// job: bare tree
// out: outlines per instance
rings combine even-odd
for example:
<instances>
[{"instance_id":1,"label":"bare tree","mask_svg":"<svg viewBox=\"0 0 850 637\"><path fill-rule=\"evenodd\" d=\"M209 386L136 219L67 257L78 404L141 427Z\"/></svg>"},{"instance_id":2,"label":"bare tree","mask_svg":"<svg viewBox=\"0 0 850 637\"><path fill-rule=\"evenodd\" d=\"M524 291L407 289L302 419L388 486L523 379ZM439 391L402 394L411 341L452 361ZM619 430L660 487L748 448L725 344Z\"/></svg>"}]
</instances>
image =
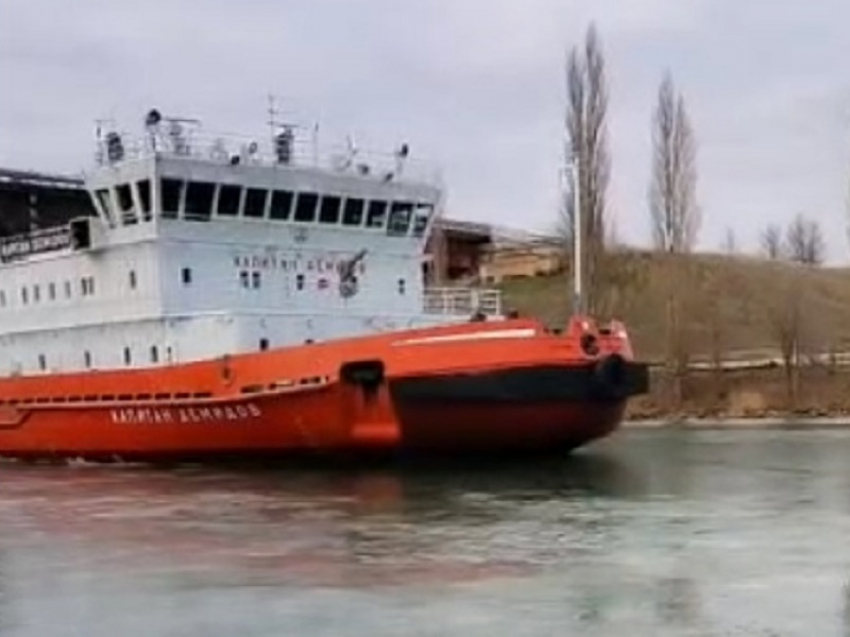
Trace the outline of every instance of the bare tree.
<instances>
[{"instance_id":1,"label":"bare tree","mask_svg":"<svg viewBox=\"0 0 850 637\"><path fill-rule=\"evenodd\" d=\"M569 56L567 66L567 85L568 101L566 117L567 138L565 151L568 161L575 163L579 168L581 234L584 248L584 268L587 297L586 309L595 314L598 305L595 293L598 286L599 272L606 240L606 192L610 177L610 159L607 142L607 118L608 96L605 63L600 40L595 26L591 25L586 34L583 52L574 47ZM572 193L568 195L562 208L562 235L571 240L575 212Z\"/></svg>"},{"instance_id":2,"label":"bare tree","mask_svg":"<svg viewBox=\"0 0 850 637\"><path fill-rule=\"evenodd\" d=\"M782 258L782 228L777 224L769 224L762 231L760 239L763 252L768 259L775 260Z\"/></svg>"},{"instance_id":3,"label":"bare tree","mask_svg":"<svg viewBox=\"0 0 850 637\"><path fill-rule=\"evenodd\" d=\"M792 261L807 265L819 265L824 261L825 244L819 224L815 220L809 219L802 214L798 214L788 227L786 239L788 258Z\"/></svg>"},{"instance_id":4,"label":"bare tree","mask_svg":"<svg viewBox=\"0 0 850 637\"><path fill-rule=\"evenodd\" d=\"M653 124L654 155L652 180L649 191L649 205L655 247L663 252L678 253L688 252L693 248L701 220L696 198L697 173L695 139L683 97L677 94L671 75L667 73L660 86Z\"/></svg>"},{"instance_id":5,"label":"bare tree","mask_svg":"<svg viewBox=\"0 0 850 637\"><path fill-rule=\"evenodd\" d=\"M779 284L780 292L770 303L766 304L765 309L769 323L780 349L785 374L787 395L790 408L794 408L798 402L800 388L799 377L801 343L804 324L803 309L805 305L805 288L799 276L795 275L789 280Z\"/></svg>"}]
</instances>

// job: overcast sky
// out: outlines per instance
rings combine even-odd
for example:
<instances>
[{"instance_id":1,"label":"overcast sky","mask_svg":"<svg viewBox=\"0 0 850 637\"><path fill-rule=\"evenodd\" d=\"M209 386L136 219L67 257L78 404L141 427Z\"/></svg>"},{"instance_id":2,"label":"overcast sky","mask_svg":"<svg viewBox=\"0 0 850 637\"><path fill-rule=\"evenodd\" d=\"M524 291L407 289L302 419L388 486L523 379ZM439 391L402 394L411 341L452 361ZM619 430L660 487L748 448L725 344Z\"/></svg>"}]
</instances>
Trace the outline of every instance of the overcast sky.
<instances>
[{"instance_id":1,"label":"overcast sky","mask_svg":"<svg viewBox=\"0 0 850 637\"><path fill-rule=\"evenodd\" d=\"M786 222L801 210L819 218L829 237L830 261L850 261L844 221L850 165L850 4L846 0L348 0L0 0L0 166L75 172L89 166L94 119L112 115L133 127L154 104L164 112L202 118L207 128L264 134L268 93L275 93L294 118L321 121L323 136L340 138L353 131L361 146L390 147L405 139L414 154L438 163L448 184L450 216L533 229L549 228L557 215L558 171L563 145L564 61L568 47L580 42L589 21L595 21L604 41L611 93L610 130L613 171L610 198L620 237L631 243L648 243L646 191L649 174L650 122L658 83L668 67L686 97L699 143L699 199L704 212L700 246L715 250L731 226L743 248L755 249L760 228L770 221Z\"/></svg>"}]
</instances>

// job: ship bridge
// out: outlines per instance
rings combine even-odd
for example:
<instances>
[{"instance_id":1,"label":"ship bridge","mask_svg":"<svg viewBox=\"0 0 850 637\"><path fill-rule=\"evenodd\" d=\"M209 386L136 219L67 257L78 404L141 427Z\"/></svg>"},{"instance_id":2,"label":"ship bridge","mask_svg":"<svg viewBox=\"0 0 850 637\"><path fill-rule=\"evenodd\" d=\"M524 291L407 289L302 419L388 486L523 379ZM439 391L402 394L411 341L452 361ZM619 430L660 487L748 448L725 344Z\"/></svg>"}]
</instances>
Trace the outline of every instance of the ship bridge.
<instances>
[{"instance_id":1,"label":"ship bridge","mask_svg":"<svg viewBox=\"0 0 850 637\"><path fill-rule=\"evenodd\" d=\"M10 359L34 359L22 369L60 369L114 365L160 364L382 331L501 316L500 296L495 290L426 289L423 274L427 238L445 203L438 173L415 161L405 143L387 155L362 152L352 144L323 155L315 143L300 143L293 127L280 126L265 146L250 139L205 134L197 121L181 118L166 118L151 110L139 139L112 129L99 131L95 166L84 177L97 215L73 218L64 235L59 230L6 246L9 289L0 289L0 307L17 308L17 315L0 312L0 334L21 329L33 337L15 336ZM75 342L64 339L61 353L49 344L68 330L80 332Z\"/></svg>"}]
</instances>

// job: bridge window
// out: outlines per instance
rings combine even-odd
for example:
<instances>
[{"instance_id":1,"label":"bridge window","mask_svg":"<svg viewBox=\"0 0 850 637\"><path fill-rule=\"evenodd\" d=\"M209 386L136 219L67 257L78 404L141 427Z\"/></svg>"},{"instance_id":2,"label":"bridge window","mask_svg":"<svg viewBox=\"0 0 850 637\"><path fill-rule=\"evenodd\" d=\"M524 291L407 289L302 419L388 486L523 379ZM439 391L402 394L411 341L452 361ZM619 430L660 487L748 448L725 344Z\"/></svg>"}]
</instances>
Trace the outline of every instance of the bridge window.
<instances>
[{"instance_id":1,"label":"bridge window","mask_svg":"<svg viewBox=\"0 0 850 637\"><path fill-rule=\"evenodd\" d=\"M162 179L161 184L162 212L162 217L172 219L177 218L184 187L184 182L171 179Z\"/></svg>"},{"instance_id":2,"label":"bridge window","mask_svg":"<svg viewBox=\"0 0 850 637\"><path fill-rule=\"evenodd\" d=\"M339 224L340 216L341 198L334 196L325 196L322 200L320 210L319 220L321 223L332 224Z\"/></svg>"},{"instance_id":3,"label":"bridge window","mask_svg":"<svg viewBox=\"0 0 850 637\"><path fill-rule=\"evenodd\" d=\"M151 218L151 184L150 180L143 180L137 183L137 191L144 220L148 222Z\"/></svg>"},{"instance_id":4,"label":"bridge window","mask_svg":"<svg viewBox=\"0 0 850 637\"><path fill-rule=\"evenodd\" d=\"M358 226L362 225L364 214L364 201L361 199L347 199L345 203L343 215L343 224L350 226Z\"/></svg>"},{"instance_id":5,"label":"bridge window","mask_svg":"<svg viewBox=\"0 0 850 637\"><path fill-rule=\"evenodd\" d=\"M407 234L410 226L413 208L413 204L409 202L394 202L392 205L387 230L388 235L402 236Z\"/></svg>"},{"instance_id":6,"label":"bridge window","mask_svg":"<svg viewBox=\"0 0 850 637\"><path fill-rule=\"evenodd\" d=\"M190 285L192 282L192 270L188 267L183 267L181 273L181 278L183 285Z\"/></svg>"},{"instance_id":7,"label":"bridge window","mask_svg":"<svg viewBox=\"0 0 850 637\"><path fill-rule=\"evenodd\" d=\"M228 185L220 185L217 214L221 216L237 216L239 209L242 189L240 186Z\"/></svg>"},{"instance_id":8,"label":"bridge window","mask_svg":"<svg viewBox=\"0 0 850 637\"><path fill-rule=\"evenodd\" d=\"M215 184L206 182L189 182L186 193L185 212L184 216L186 220L195 221L208 221L212 213L212 208L215 191Z\"/></svg>"},{"instance_id":9,"label":"bridge window","mask_svg":"<svg viewBox=\"0 0 850 637\"><path fill-rule=\"evenodd\" d=\"M434 208L433 204L421 203L416 206L414 214L413 234L415 237L419 237L423 236L427 227Z\"/></svg>"},{"instance_id":10,"label":"bridge window","mask_svg":"<svg viewBox=\"0 0 850 637\"><path fill-rule=\"evenodd\" d=\"M123 223L129 225L137 223L138 219L134 211L134 206L131 188L128 184L121 184L116 187L116 192L119 209L121 213Z\"/></svg>"},{"instance_id":11,"label":"bridge window","mask_svg":"<svg viewBox=\"0 0 850 637\"><path fill-rule=\"evenodd\" d=\"M298 194L296 204L294 220L297 222L311 222L315 221L316 215L316 210L318 202L318 195L314 193L302 193Z\"/></svg>"},{"instance_id":12,"label":"bridge window","mask_svg":"<svg viewBox=\"0 0 850 637\"><path fill-rule=\"evenodd\" d=\"M114 221L112 208L112 204L109 190L104 188L96 190L96 197L105 215L110 226L114 226Z\"/></svg>"},{"instance_id":13,"label":"bridge window","mask_svg":"<svg viewBox=\"0 0 850 637\"><path fill-rule=\"evenodd\" d=\"M288 191L273 191L270 210L270 218L278 220L287 220L290 215L290 211L292 207L293 193Z\"/></svg>"},{"instance_id":14,"label":"bridge window","mask_svg":"<svg viewBox=\"0 0 850 637\"><path fill-rule=\"evenodd\" d=\"M387 202L383 201L370 201L369 206L367 220L367 226L370 228L381 228L385 225L387 208Z\"/></svg>"},{"instance_id":15,"label":"bridge window","mask_svg":"<svg viewBox=\"0 0 850 637\"><path fill-rule=\"evenodd\" d=\"M257 218L263 218L265 215L265 210L268 191L254 188L247 189L244 213L244 217Z\"/></svg>"}]
</instances>

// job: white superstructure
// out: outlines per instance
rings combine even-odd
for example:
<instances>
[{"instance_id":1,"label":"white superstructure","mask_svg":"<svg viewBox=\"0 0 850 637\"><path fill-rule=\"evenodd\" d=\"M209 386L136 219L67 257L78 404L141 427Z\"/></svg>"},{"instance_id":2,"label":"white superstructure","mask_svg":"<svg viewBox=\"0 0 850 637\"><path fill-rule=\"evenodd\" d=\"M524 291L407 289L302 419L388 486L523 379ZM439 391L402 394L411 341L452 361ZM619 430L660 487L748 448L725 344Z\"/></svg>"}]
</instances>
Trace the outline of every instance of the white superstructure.
<instances>
[{"instance_id":1,"label":"white superstructure","mask_svg":"<svg viewBox=\"0 0 850 637\"><path fill-rule=\"evenodd\" d=\"M429 290L424 287L423 262L426 241L444 200L438 180L412 164L405 146L381 163L352 151L332 156L325 166L314 149L302 154L291 126L274 135L269 154L251 141L229 148L226 140L202 140L189 121L165 119L151 110L142 140L133 143L113 131L99 138L98 162L85 179L98 216L74 220L66 227L0 240L0 375L162 365L375 332L463 320L478 312L493 318L501 315L498 293L486 290Z\"/></svg>"}]
</instances>

